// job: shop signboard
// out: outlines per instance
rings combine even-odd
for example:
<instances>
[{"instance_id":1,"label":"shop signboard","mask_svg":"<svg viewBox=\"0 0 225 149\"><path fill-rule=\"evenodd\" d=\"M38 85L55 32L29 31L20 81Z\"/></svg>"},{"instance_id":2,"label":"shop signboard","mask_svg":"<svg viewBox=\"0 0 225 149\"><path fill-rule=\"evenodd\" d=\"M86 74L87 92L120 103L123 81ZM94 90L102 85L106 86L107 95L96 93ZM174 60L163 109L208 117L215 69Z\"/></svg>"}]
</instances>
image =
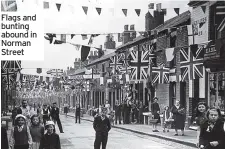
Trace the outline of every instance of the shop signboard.
<instances>
[{"instance_id":1,"label":"shop signboard","mask_svg":"<svg viewBox=\"0 0 225 149\"><path fill-rule=\"evenodd\" d=\"M206 7L205 11L203 11L201 6L194 8L193 9L191 17L192 30L192 34L194 37L194 44L200 44L205 42L208 41L209 33L208 35L209 27L208 29L209 19L209 6L206 4L204 4L202 5Z\"/></svg>"},{"instance_id":2,"label":"shop signboard","mask_svg":"<svg viewBox=\"0 0 225 149\"><path fill-rule=\"evenodd\" d=\"M217 51L215 45L210 45L209 47L205 48L204 53L204 60L215 59L220 57L220 51Z\"/></svg>"}]
</instances>

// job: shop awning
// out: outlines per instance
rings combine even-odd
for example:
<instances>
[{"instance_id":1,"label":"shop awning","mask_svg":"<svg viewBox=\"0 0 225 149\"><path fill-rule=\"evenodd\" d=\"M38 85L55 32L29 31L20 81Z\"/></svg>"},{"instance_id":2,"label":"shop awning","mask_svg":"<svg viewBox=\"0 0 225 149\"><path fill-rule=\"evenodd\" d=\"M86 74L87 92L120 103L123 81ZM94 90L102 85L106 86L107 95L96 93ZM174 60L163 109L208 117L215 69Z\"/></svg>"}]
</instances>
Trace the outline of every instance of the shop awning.
<instances>
[{"instance_id":1,"label":"shop awning","mask_svg":"<svg viewBox=\"0 0 225 149\"><path fill-rule=\"evenodd\" d=\"M209 68L211 72L221 71L225 71L225 59L215 59L211 60L208 60L204 61L204 64L205 68Z\"/></svg>"}]
</instances>

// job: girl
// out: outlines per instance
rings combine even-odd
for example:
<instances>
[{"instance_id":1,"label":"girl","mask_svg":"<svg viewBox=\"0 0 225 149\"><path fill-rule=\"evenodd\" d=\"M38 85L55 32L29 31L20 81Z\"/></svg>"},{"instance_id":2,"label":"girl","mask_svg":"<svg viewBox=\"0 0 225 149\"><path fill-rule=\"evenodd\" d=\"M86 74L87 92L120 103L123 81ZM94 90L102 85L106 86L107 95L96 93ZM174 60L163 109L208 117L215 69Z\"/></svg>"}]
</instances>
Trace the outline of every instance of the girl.
<instances>
[{"instance_id":1,"label":"girl","mask_svg":"<svg viewBox=\"0 0 225 149\"><path fill-rule=\"evenodd\" d=\"M9 143L11 148L13 148L14 145L14 149L30 149L32 144L32 138L30 132L29 127L27 127L26 122L26 117L21 114L18 114L15 118L15 125L11 132L10 142Z\"/></svg>"},{"instance_id":2,"label":"girl","mask_svg":"<svg viewBox=\"0 0 225 149\"><path fill-rule=\"evenodd\" d=\"M199 140L200 130L200 126L205 122L207 118L206 117L207 107L206 103L202 102L199 102L196 109L196 116L195 118L197 126L198 126L197 131L197 141ZM197 142L197 146L198 148L198 144Z\"/></svg>"},{"instance_id":3,"label":"girl","mask_svg":"<svg viewBox=\"0 0 225 149\"><path fill-rule=\"evenodd\" d=\"M220 110L215 108L212 108L207 111L206 116L208 118L200 127L199 145L200 149L224 149L224 145L225 136L223 128L224 123L223 123L221 118L221 114Z\"/></svg>"},{"instance_id":4,"label":"girl","mask_svg":"<svg viewBox=\"0 0 225 149\"><path fill-rule=\"evenodd\" d=\"M47 121L46 124L45 129L46 127L47 132L42 138L40 144L40 148L38 149L61 149L60 140L59 135L55 133L55 125L53 121Z\"/></svg>"},{"instance_id":5,"label":"girl","mask_svg":"<svg viewBox=\"0 0 225 149\"><path fill-rule=\"evenodd\" d=\"M151 106L152 113L153 115L153 119L157 120L157 121L153 123L153 132L159 132L157 129L157 124L160 123L160 113L159 115L160 111L160 108L158 102L158 98L156 97L154 97L153 101L154 101Z\"/></svg>"},{"instance_id":6,"label":"girl","mask_svg":"<svg viewBox=\"0 0 225 149\"><path fill-rule=\"evenodd\" d=\"M165 106L163 114L163 124L164 128L163 132L166 132L166 128L167 128L167 132L169 132L169 120L168 122L170 115L169 107L167 106Z\"/></svg>"},{"instance_id":7,"label":"girl","mask_svg":"<svg viewBox=\"0 0 225 149\"><path fill-rule=\"evenodd\" d=\"M40 121L40 117L37 115L33 115L31 118L31 123L32 125L30 127L30 131L32 138L33 142L32 147L32 149L39 149L40 143L41 138L44 136L44 128L41 124Z\"/></svg>"}]
</instances>

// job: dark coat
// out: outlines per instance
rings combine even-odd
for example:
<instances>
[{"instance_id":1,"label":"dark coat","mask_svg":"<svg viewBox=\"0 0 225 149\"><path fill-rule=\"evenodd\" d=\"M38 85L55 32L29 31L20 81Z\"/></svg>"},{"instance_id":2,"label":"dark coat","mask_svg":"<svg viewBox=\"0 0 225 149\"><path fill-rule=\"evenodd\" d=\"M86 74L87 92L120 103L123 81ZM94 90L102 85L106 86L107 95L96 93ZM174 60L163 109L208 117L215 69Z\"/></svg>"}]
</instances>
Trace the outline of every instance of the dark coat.
<instances>
[{"instance_id":1,"label":"dark coat","mask_svg":"<svg viewBox=\"0 0 225 149\"><path fill-rule=\"evenodd\" d=\"M160 117L159 113L156 112L159 111L160 111L159 104L154 102L155 103L152 103L151 107L152 113L154 117L154 119L158 119L157 123L160 123Z\"/></svg>"},{"instance_id":2,"label":"dark coat","mask_svg":"<svg viewBox=\"0 0 225 149\"><path fill-rule=\"evenodd\" d=\"M96 133L104 133L108 134L108 132L109 132L111 128L111 124L109 120L109 118L105 117L104 121L103 119L102 121L101 116L96 116L93 123L93 128L95 129Z\"/></svg>"},{"instance_id":3,"label":"dark coat","mask_svg":"<svg viewBox=\"0 0 225 149\"><path fill-rule=\"evenodd\" d=\"M2 141L1 145L1 149L8 149L9 148L7 136L7 132L5 128L1 127L1 143ZM3 142L4 142L4 143L3 144Z\"/></svg>"},{"instance_id":4,"label":"dark coat","mask_svg":"<svg viewBox=\"0 0 225 149\"><path fill-rule=\"evenodd\" d=\"M121 108L122 110L121 105L115 105L115 115L120 116L121 112Z\"/></svg>"},{"instance_id":5,"label":"dark coat","mask_svg":"<svg viewBox=\"0 0 225 149\"><path fill-rule=\"evenodd\" d=\"M204 122L201 126L199 140L199 145L202 145L207 146L206 149L224 149L225 147L225 131L223 129L223 122L220 120L217 121L214 126L212 130L210 132L208 128L209 125L208 120ZM216 147L212 147L209 143L212 141L218 141L219 143L220 144Z\"/></svg>"},{"instance_id":6,"label":"dark coat","mask_svg":"<svg viewBox=\"0 0 225 149\"><path fill-rule=\"evenodd\" d=\"M75 113L77 116L80 115L80 106L78 107L76 107L76 113Z\"/></svg>"},{"instance_id":7,"label":"dark coat","mask_svg":"<svg viewBox=\"0 0 225 149\"><path fill-rule=\"evenodd\" d=\"M58 119L59 117L59 108L57 106L56 108L52 107L50 112L52 113L50 114L53 119Z\"/></svg>"},{"instance_id":8,"label":"dark coat","mask_svg":"<svg viewBox=\"0 0 225 149\"><path fill-rule=\"evenodd\" d=\"M171 110L171 113L173 113L173 116L175 129L184 129L185 123L185 113L181 113L178 111L184 108L181 106L177 109L176 106L173 106Z\"/></svg>"},{"instance_id":9,"label":"dark coat","mask_svg":"<svg viewBox=\"0 0 225 149\"><path fill-rule=\"evenodd\" d=\"M50 135L46 134L43 136L41 140L39 149L61 149L60 139L58 134L54 133Z\"/></svg>"}]
</instances>

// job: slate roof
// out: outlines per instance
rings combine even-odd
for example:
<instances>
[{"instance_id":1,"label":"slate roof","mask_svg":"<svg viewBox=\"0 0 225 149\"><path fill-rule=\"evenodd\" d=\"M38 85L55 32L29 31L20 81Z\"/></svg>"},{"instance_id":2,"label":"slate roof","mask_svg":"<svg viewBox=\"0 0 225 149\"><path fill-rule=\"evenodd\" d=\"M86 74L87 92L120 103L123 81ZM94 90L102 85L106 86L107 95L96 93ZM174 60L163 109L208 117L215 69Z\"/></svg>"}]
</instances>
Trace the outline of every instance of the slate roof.
<instances>
[{"instance_id":1,"label":"slate roof","mask_svg":"<svg viewBox=\"0 0 225 149\"><path fill-rule=\"evenodd\" d=\"M187 11L183 13L178 16L172 18L164 22L164 24L162 24L154 29L152 30L158 30L156 31L160 32L166 29L178 26L178 25L183 23L189 20L191 16L191 15L190 11Z\"/></svg>"}]
</instances>

